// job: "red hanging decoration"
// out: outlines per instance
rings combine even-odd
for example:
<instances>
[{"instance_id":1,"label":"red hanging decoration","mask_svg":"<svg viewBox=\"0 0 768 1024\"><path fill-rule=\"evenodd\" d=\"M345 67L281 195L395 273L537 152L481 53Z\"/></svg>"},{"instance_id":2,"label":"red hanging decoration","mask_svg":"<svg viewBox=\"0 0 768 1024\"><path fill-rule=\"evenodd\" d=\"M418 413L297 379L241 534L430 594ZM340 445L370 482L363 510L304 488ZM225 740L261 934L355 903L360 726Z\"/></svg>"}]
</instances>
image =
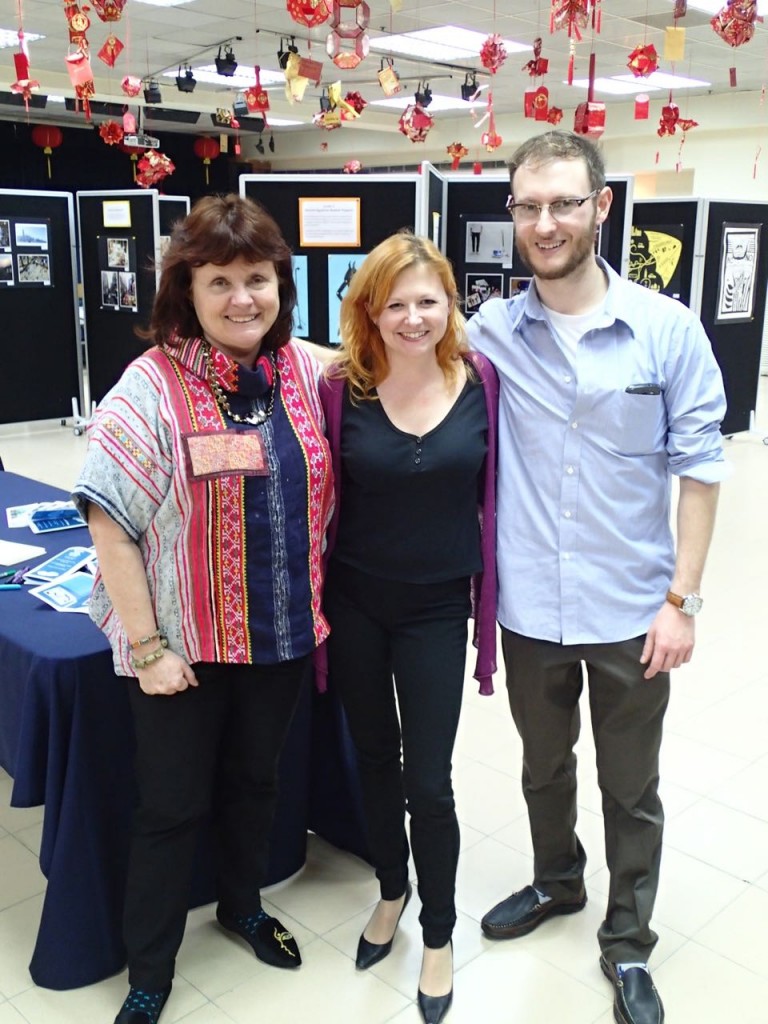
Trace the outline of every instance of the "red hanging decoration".
<instances>
[{"instance_id":1,"label":"red hanging decoration","mask_svg":"<svg viewBox=\"0 0 768 1024\"><path fill-rule=\"evenodd\" d=\"M549 107L548 95L548 90L545 86L540 86L535 90L528 90L524 95L524 114L526 118L532 118L539 121L546 121Z\"/></svg>"},{"instance_id":2,"label":"red hanging decoration","mask_svg":"<svg viewBox=\"0 0 768 1024\"><path fill-rule=\"evenodd\" d=\"M711 19L710 24L716 34L732 47L737 47L748 42L753 38L756 20L762 23L763 18L758 15L757 10L756 0L728 0L727 4Z\"/></svg>"},{"instance_id":3,"label":"red hanging decoration","mask_svg":"<svg viewBox=\"0 0 768 1024\"><path fill-rule=\"evenodd\" d=\"M255 84L244 90L243 94L249 114L256 113L266 113L270 108L269 95L262 86L260 80L260 66L254 66L255 80Z\"/></svg>"},{"instance_id":4,"label":"red hanging decoration","mask_svg":"<svg viewBox=\"0 0 768 1024\"><path fill-rule=\"evenodd\" d=\"M533 58L523 65L523 70L527 70L531 77L537 77L542 76L548 72L548 59L541 57L542 39L538 37L534 40L533 47Z\"/></svg>"},{"instance_id":5,"label":"red hanging decoration","mask_svg":"<svg viewBox=\"0 0 768 1024\"><path fill-rule=\"evenodd\" d=\"M97 55L100 60L110 68L114 67L116 61L120 54L124 48L124 44L114 34L110 33L99 51Z\"/></svg>"},{"instance_id":6,"label":"red hanging decoration","mask_svg":"<svg viewBox=\"0 0 768 1024\"><path fill-rule=\"evenodd\" d=\"M125 133L123 127L114 121L110 120L101 124L98 129L100 137L109 146L120 144L123 140Z\"/></svg>"},{"instance_id":7,"label":"red hanging decoration","mask_svg":"<svg viewBox=\"0 0 768 1024\"><path fill-rule=\"evenodd\" d=\"M100 20L106 23L116 22L121 19L126 0L90 0L90 5L96 13Z\"/></svg>"},{"instance_id":8,"label":"red hanging decoration","mask_svg":"<svg viewBox=\"0 0 768 1024\"><path fill-rule=\"evenodd\" d=\"M289 15L295 22L311 29L327 21L331 14L331 3L326 0L286 0L286 8Z\"/></svg>"},{"instance_id":9,"label":"red hanging decoration","mask_svg":"<svg viewBox=\"0 0 768 1024\"><path fill-rule=\"evenodd\" d=\"M16 81L9 86L12 92L23 97L27 114L29 110L29 102L33 90L39 88L39 82L30 78L29 61L25 46L23 29L20 29L18 33L20 52L14 54L14 64L16 75Z\"/></svg>"},{"instance_id":10,"label":"red hanging decoration","mask_svg":"<svg viewBox=\"0 0 768 1024\"><path fill-rule=\"evenodd\" d=\"M355 91L348 91L344 97L344 102L353 108L356 114L359 116L367 105L367 103L360 93ZM342 109L342 119L344 119L344 112Z\"/></svg>"},{"instance_id":11,"label":"red hanging decoration","mask_svg":"<svg viewBox=\"0 0 768 1024\"><path fill-rule=\"evenodd\" d=\"M342 169L344 173L351 174L358 173L362 169L362 165L360 161L356 159L347 161L344 165Z\"/></svg>"},{"instance_id":12,"label":"red hanging decoration","mask_svg":"<svg viewBox=\"0 0 768 1024\"><path fill-rule=\"evenodd\" d=\"M124 94L130 97L135 97L139 95L142 87L141 79L135 76L126 75L121 81L121 89Z\"/></svg>"},{"instance_id":13,"label":"red hanging decoration","mask_svg":"<svg viewBox=\"0 0 768 1024\"><path fill-rule=\"evenodd\" d=\"M59 127L39 124L34 126L32 130L31 137L34 144L42 149L47 159L47 164L48 178L51 179L51 164L50 157L53 150L62 144L63 140L63 133Z\"/></svg>"},{"instance_id":14,"label":"red hanging decoration","mask_svg":"<svg viewBox=\"0 0 768 1024\"><path fill-rule=\"evenodd\" d=\"M583 38L581 31L588 25L590 6L594 7L594 3L590 4L590 0L552 0L550 16L550 33L552 34L556 31L566 29L569 37L574 36L578 42Z\"/></svg>"},{"instance_id":15,"label":"red hanging decoration","mask_svg":"<svg viewBox=\"0 0 768 1024\"><path fill-rule=\"evenodd\" d=\"M410 104L406 108L400 118L398 124L399 131L414 143L424 142L434 123L433 117L419 104Z\"/></svg>"},{"instance_id":16,"label":"red hanging decoration","mask_svg":"<svg viewBox=\"0 0 768 1024\"><path fill-rule=\"evenodd\" d=\"M193 150L196 156L202 160L205 168L205 173L206 185L209 185L209 173L208 169L211 161L219 156L221 151L219 143L216 139L208 136L204 136L196 139L193 145Z\"/></svg>"},{"instance_id":17,"label":"red hanging decoration","mask_svg":"<svg viewBox=\"0 0 768 1024\"><path fill-rule=\"evenodd\" d=\"M646 120L649 116L649 108L650 102L648 94L637 94L635 98L634 111L634 120Z\"/></svg>"},{"instance_id":18,"label":"red hanging decoration","mask_svg":"<svg viewBox=\"0 0 768 1024\"><path fill-rule=\"evenodd\" d=\"M507 57L507 51L503 44L502 38L497 34L491 34L486 38L481 47L479 55L482 65L494 75L504 63Z\"/></svg>"},{"instance_id":19,"label":"red hanging decoration","mask_svg":"<svg viewBox=\"0 0 768 1024\"><path fill-rule=\"evenodd\" d=\"M594 52L590 54L589 71L589 81L587 101L578 105L575 113L574 130L575 134L582 134L593 139L599 138L605 130L606 110L604 102L594 100L595 79L596 71L596 59Z\"/></svg>"},{"instance_id":20,"label":"red hanging decoration","mask_svg":"<svg viewBox=\"0 0 768 1024\"><path fill-rule=\"evenodd\" d=\"M370 9L365 0L332 0L332 12L330 24L331 29L326 40L326 51L335 65L342 70L350 70L356 68L368 55L370 48L370 40L365 31L370 21ZM352 50L345 50L344 41L352 41ZM352 19L344 15L345 10L354 12Z\"/></svg>"},{"instance_id":21,"label":"red hanging decoration","mask_svg":"<svg viewBox=\"0 0 768 1024\"><path fill-rule=\"evenodd\" d=\"M460 160L468 154L469 150L460 142L452 142L446 149L447 154L450 156L452 161L451 166L451 170L457 170L459 167Z\"/></svg>"},{"instance_id":22,"label":"red hanging decoration","mask_svg":"<svg viewBox=\"0 0 768 1024\"><path fill-rule=\"evenodd\" d=\"M560 107L552 106L548 108L547 118L547 122L553 125L559 124L563 117L563 111Z\"/></svg>"},{"instance_id":23,"label":"red hanging decoration","mask_svg":"<svg viewBox=\"0 0 768 1024\"><path fill-rule=\"evenodd\" d=\"M694 127L699 126L697 121L690 119L684 119L680 117L678 104L674 103L670 93L669 103L662 107L661 115L657 134L661 137L674 135L678 128L684 133Z\"/></svg>"},{"instance_id":24,"label":"red hanging decoration","mask_svg":"<svg viewBox=\"0 0 768 1024\"><path fill-rule=\"evenodd\" d=\"M628 56L627 67L635 77L647 77L658 69L658 54L652 43L647 45L637 46Z\"/></svg>"},{"instance_id":25,"label":"red hanging decoration","mask_svg":"<svg viewBox=\"0 0 768 1024\"><path fill-rule=\"evenodd\" d=\"M173 173L175 166L167 156L156 150L149 150L139 160L135 181L140 187L149 188L160 182L166 177Z\"/></svg>"}]
</instances>

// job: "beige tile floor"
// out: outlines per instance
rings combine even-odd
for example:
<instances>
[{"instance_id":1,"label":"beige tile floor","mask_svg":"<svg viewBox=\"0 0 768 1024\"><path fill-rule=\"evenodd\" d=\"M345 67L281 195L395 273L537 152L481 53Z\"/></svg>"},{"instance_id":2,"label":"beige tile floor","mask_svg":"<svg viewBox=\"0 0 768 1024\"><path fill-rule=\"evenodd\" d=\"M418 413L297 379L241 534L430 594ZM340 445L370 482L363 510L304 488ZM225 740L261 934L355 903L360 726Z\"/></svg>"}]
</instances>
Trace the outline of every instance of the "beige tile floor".
<instances>
[{"instance_id":1,"label":"beige tile floor","mask_svg":"<svg viewBox=\"0 0 768 1024\"><path fill-rule=\"evenodd\" d=\"M723 490L718 526L707 573L697 651L691 665L676 673L663 750L662 777L668 824L655 922L661 938L653 959L654 975L665 1002L669 1024L764 1024L768 1019L768 669L760 637L768 614L768 448L761 443L768 430L768 379L762 378L756 434L738 434L726 444L735 473ZM532 935L515 942L494 943L482 938L478 921L491 904L531 879L531 846L519 785L519 751L499 678L496 697L480 698L469 680L455 758L455 781L463 844L457 896L455 1003L448 1024L611 1024L611 990L598 969L596 934L607 889L599 803L589 736L580 741L580 832L590 855L587 883L590 900L583 914L554 919ZM354 971L355 943L378 893L369 867L311 836L306 867L296 878L267 892L268 904L298 936L305 964L290 976L262 965L212 925L212 907L192 911L180 955L176 985L162 1021L195 1024L258 1024L275 1019L287 1024L418 1024L414 1000L421 958L417 900L407 909L391 956L366 974ZM126 989L125 974L84 989L60 993L35 987L27 973L45 882L36 863L43 809L9 809L10 779L0 779L0 1024L111 1024ZM0 452L8 469L68 487L74 481L86 441L55 423L31 427L0 427Z\"/></svg>"}]
</instances>

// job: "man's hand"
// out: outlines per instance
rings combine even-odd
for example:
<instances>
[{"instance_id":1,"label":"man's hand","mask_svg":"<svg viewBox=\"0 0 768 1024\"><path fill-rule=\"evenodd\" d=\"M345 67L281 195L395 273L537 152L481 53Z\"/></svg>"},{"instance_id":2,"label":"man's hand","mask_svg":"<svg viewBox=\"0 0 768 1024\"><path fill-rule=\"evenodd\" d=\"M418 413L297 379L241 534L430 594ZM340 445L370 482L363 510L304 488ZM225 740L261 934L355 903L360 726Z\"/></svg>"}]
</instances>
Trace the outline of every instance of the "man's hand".
<instances>
[{"instance_id":1,"label":"man's hand","mask_svg":"<svg viewBox=\"0 0 768 1024\"><path fill-rule=\"evenodd\" d=\"M670 603L665 601L649 628L640 661L647 668L644 674L644 679L651 679L660 671L668 672L690 661L695 643L695 622L693 617L685 615Z\"/></svg>"}]
</instances>

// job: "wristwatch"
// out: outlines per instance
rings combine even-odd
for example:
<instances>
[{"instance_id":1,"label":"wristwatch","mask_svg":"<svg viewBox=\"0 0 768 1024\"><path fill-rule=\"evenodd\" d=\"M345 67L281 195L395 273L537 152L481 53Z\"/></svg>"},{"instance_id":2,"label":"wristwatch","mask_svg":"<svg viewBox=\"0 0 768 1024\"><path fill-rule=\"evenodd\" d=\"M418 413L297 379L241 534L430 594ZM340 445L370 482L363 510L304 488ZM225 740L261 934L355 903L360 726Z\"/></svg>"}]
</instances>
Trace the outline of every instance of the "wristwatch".
<instances>
[{"instance_id":1,"label":"wristwatch","mask_svg":"<svg viewBox=\"0 0 768 1024\"><path fill-rule=\"evenodd\" d=\"M684 614L691 617L696 615L701 609L703 604L703 600L700 595L693 593L684 596L668 591L666 596L666 600L674 605Z\"/></svg>"}]
</instances>

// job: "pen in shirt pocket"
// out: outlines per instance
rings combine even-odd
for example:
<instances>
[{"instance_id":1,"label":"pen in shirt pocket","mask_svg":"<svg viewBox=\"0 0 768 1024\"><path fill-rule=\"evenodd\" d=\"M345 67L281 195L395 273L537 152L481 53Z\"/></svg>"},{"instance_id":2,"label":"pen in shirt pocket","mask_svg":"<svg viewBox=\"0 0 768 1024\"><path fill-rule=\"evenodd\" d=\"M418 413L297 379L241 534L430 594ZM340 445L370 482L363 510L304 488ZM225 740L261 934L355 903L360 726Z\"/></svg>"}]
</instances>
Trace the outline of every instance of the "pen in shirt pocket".
<instances>
[{"instance_id":1,"label":"pen in shirt pocket","mask_svg":"<svg viewBox=\"0 0 768 1024\"><path fill-rule=\"evenodd\" d=\"M662 388L658 385L650 383L644 383L640 384L627 386L625 390L626 394L645 395L660 395L662 392Z\"/></svg>"}]
</instances>

